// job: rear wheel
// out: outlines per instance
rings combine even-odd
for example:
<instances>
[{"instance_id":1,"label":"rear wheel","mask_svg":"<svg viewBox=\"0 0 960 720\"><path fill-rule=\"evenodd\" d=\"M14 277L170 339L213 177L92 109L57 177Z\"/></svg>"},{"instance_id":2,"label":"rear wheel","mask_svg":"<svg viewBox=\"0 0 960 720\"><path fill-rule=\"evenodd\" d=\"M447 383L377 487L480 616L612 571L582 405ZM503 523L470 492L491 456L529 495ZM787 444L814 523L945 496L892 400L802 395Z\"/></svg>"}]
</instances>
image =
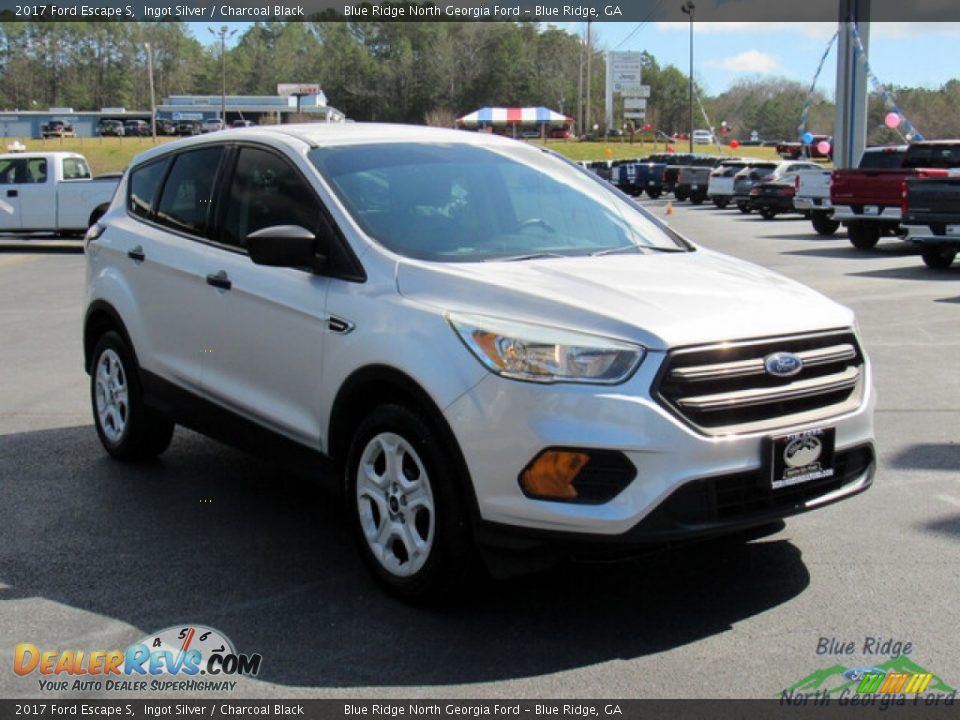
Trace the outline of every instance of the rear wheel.
<instances>
[{"instance_id":1,"label":"rear wheel","mask_svg":"<svg viewBox=\"0 0 960 720\"><path fill-rule=\"evenodd\" d=\"M924 264L931 269L946 269L951 266L957 253L951 248L947 246L934 245L930 246L924 246L921 253Z\"/></svg>"},{"instance_id":2,"label":"rear wheel","mask_svg":"<svg viewBox=\"0 0 960 720\"><path fill-rule=\"evenodd\" d=\"M822 212L813 212L811 220L813 227L818 234L825 236L829 236L834 234L840 225L839 221L833 220L828 213Z\"/></svg>"},{"instance_id":3,"label":"rear wheel","mask_svg":"<svg viewBox=\"0 0 960 720\"><path fill-rule=\"evenodd\" d=\"M109 331L100 338L93 352L91 379L91 400L96 430L104 447L111 456L124 461L135 461L149 459L168 449L173 436L174 422L144 405L138 372L131 351L117 332Z\"/></svg>"},{"instance_id":4,"label":"rear wheel","mask_svg":"<svg viewBox=\"0 0 960 720\"><path fill-rule=\"evenodd\" d=\"M703 203L707 196L699 193L695 193L690 196L690 202L695 205L699 205Z\"/></svg>"},{"instance_id":5,"label":"rear wheel","mask_svg":"<svg viewBox=\"0 0 960 720\"><path fill-rule=\"evenodd\" d=\"M657 189L648 189L646 192L651 199L658 199L661 195L661 190Z\"/></svg>"},{"instance_id":6,"label":"rear wheel","mask_svg":"<svg viewBox=\"0 0 960 720\"><path fill-rule=\"evenodd\" d=\"M748 202L744 201L737 201L737 207L740 212L744 214L750 214L752 210Z\"/></svg>"},{"instance_id":7,"label":"rear wheel","mask_svg":"<svg viewBox=\"0 0 960 720\"><path fill-rule=\"evenodd\" d=\"M446 594L465 572L469 545L462 509L455 485L460 480L439 436L419 413L400 405L389 404L378 407L358 427L351 445L346 466L347 495L358 546L365 563L379 583L390 593L407 600L429 600Z\"/></svg>"},{"instance_id":8,"label":"rear wheel","mask_svg":"<svg viewBox=\"0 0 960 720\"><path fill-rule=\"evenodd\" d=\"M689 197L687 191L678 189L674 190L675 198L679 201L685 201Z\"/></svg>"},{"instance_id":9,"label":"rear wheel","mask_svg":"<svg viewBox=\"0 0 960 720\"><path fill-rule=\"evenodd\" d=\"M713 204L719 209L723 209L727 207L730 201L726 198L713 198Z\"/></svg>"},{"instance_id":10,"label":"rear wheel","mask_svg":"<svg viewBox=\"0 0 960 720\"><path fill-rule=\"evenodd\" d=\"M767 220L771 220L775 218L777 214L775 210L765 207L760 209L760 213L761 217Z\"/></svg>"},{"instance_id":11,"label":"rear wheel","mask_svg":"<svg viewBox=\"0 0 960 720\"><path fill-rule=\"evenodd\" d=\"M868 250L873 248L877 245L880 235L879 227L872 223L853 222L848 225L848 237L852 245L859 250Z\"/></svg>"}]
</instances>

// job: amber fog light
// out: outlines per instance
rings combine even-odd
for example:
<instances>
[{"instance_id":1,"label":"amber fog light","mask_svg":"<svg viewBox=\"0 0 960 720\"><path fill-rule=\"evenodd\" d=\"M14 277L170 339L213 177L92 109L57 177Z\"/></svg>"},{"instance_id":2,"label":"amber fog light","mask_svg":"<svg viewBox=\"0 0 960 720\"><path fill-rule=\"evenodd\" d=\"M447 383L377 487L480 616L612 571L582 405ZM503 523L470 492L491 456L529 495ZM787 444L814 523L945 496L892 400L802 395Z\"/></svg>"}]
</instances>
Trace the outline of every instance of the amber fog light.
<instances>
[{"instance_id":1,"label":"amber fog light","mask_svg":"<svg viewBox=\"0 0 960 720\"><path fill-rule=\"evenodd\" d=\"M613 498L633 480L637 471L622 453L602 450L570 449L551 448L543 451L520 473L519 482L524 494L531 498L587 504L600 504Z\"/></svg>"}]
</instances>

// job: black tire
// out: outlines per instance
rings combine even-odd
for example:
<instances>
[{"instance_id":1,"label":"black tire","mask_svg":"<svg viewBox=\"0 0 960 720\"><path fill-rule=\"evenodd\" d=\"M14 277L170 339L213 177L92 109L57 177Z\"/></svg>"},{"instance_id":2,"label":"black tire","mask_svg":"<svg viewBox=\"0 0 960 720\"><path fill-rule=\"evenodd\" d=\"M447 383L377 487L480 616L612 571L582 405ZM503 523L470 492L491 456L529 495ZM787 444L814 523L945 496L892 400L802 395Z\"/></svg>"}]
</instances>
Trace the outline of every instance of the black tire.
<instances>
[{"instance_id":1,"label":"black tire","mask_svg":"<svg viewBox=\"0 0 960 720\"><path fill-rule=\"evenodd\" d=\"M690 202L694 205L701 205L704 201L706 199L704 195L698 193L690 196Z\"/></svg>"},{"instance_id":2,"label":"black tire","mask_svg":"<svg viewBox=\"0 0 960 720\"><path fill-rule=\"evenodd\" d=\"M740 212L744 214L750 214L752 210L748 202L738 201L737 203L737 207Z\"/></svg>"},{"instance_id":3,"label":"black tire","mask_svg":"<svg viewBox=\"0 0 960 720\"><path fill-rule=\"evenodd\" d=\"M849 240L854 247L860 250L869 250L873 248L877 245L880 235L880 229L873 223L852 222L848 226L848 236Z\"/></svg>"},{"instance_id":4,"label":"black tire","mask_svg":"<svg viewBox=\"0 0 960 720\"><path fill-rule=\"evenodd\" d=\"M723 209L727 207L729 203L729 200L725 198L714 198L713 203L717 209Z\"/></svg>"},{"instance_id":5,"label":"black tire","mask_svg":"<svg viewBox=\"0 0 960 720\"><path fill-rule=\"evenodd\" d=\"M776 217L777 213L774 209L764 207L760 209L760 214L763 219L768 220L772 220Z\"/></svg>"},{"instance_id":6,"label":"black tire","mask_svg":"<svg viewBox=\"0 0 960 720\"><path fill-rule=\"evenodd\" d=\"M926 245L922 248L921 255L924 263L928 268L941 270L950 268L956 256L957 252L948 246L938 245Z\"/></svg>"},{"instance_id":7,"label":"black tire","mask_svg":"<svg viewBox=\"0 0 960 720\"><path fill-rule=\"evenodd\" d=\"M834 234L840 225L839 221L833 220L830 215L824 212L813 212L811 219L813 227L818 234L824 236L830 236Z\"/></svg>"},{"instance_id":8,"label":"black tire","mask_svg":"<svg viewBox=\"0 0 960 720\"><path fill-rule=\"evenodd\" d=\"M355 538L364 562L379 584L390 594L407 601L428 602L444 598L456 590L472 567L469 534L458 489L457 465L451 458L441 437L422 415L404 406L388 403L373 410L359 425L352 440L345 467L346 496ZM404 480L422 489L425 478L432 511L422 504L414 516L405 501L410 494L390 479L382 443L383 438L401 438L400 471ZM420 559L407 551L406 544L399 535L386 537L382 549L383 561L375 553L373 547L388 520L396 533L400 524L430 546ZM371 479L360 480L361 462L367 462L374 475L383 456L382 479L386 487L382 488Z\"/></svg>"},{"instance_id":9,"label":"black tire","mask_svg":"<svg viewBox=\"0 0 960 720\"><path fill-rule=\"evenodd\" d=\"M175 424L168 418L146 406L143 401L139 372L131 351L121 336L116 331L109 331L98 340L92 355L90 383L91 403L95 426L102 445L113 458L125 461L139 461L152 458L167 450L172 440ZM112 408L112 412L101 412L99 408ZM108 382L112 377L117 383Z\"/></svg>"},{"instance_id":10,"label":"black tire","mask_svg":"<svg viewBox=\"0 0 960 720\"><path fill-rule=\"evenodd\" d=\"M658 199L662 194L661 190L657 189L648 189L646 192L651 199Z\"/></svg>"},{"instance_id":11,"label":"black tire","mask_svg":"<svg viewBox=\"0 0 960 720\"><path fill-rule=\"evenodd\" d=\"M680 201L684 201L689 198L687 191L676 189L674 192L676 200Z\"/></svg>"}]
</instances>

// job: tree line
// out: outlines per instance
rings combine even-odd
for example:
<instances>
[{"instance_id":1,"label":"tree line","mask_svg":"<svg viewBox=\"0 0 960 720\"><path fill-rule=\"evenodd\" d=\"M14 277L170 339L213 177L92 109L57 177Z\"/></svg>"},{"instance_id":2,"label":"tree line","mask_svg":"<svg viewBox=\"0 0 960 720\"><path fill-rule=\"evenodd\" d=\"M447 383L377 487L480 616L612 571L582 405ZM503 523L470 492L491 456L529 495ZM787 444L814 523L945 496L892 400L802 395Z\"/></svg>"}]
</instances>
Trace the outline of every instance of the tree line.
<instances>
[{"instance_id":1,"label":"tree line","mask_svg":"<svg viewBox=\"0 0 960 720\"><path fill-rule=\"evenodd\" d=\"M451 124L455 118L483 106L545 106L575 118L589 94L588 125L603 125L604 65L602 48L586 47L581 36L556 27L527 22L275 22L251 24L221 59L219 42L204 46L183 23L0 22L0 108L8 110L43 110L53 106L92 110L104 107L150 108L146 43L152 46L156 99L178 94L220 94L222 61L226 61L227 94L274 95L280 82L320 83L330 103L355 120ZM696 127L708 127L703 112L717 129L725 120L733 137L746 138L754 129L764 138L794 138L808 90L800 83L780 78L758 77L738 81L720 95L709 96L695 83L703 110L695 108ZM688 130L688 85L686 73L673 65L662 66L648 53L642 81L651 87L647 122L668 133ZM960 101L960 82L953 80L938 89L893 88L898 104L927 137L960 136L960 119L954 111ZM807 127L812 132L831 132L834 104L819 93L814 96ZM877 97L870 100L870 142L898 141L896 135L882 126L885 109ZM586 88L588 63L591 69L589 93Z\"/></svg>"}]
</instances>

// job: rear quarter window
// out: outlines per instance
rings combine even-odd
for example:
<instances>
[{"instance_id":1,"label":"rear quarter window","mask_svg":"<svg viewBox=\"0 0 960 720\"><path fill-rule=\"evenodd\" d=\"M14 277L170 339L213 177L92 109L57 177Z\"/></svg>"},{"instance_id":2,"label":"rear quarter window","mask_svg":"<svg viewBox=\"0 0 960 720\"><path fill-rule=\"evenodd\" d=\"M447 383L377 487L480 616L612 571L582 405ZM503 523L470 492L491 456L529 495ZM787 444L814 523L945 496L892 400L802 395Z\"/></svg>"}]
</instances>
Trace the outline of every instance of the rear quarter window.
<instances>
[{"instance_id":1,"label":"rear quarter window","mask_svg":"<svg viewBox=\"0 0 960 720\"><path fill-rule=\"evenodd\" d=\"M164 184L156 210L155 220L173 229L196 235L202 235L206 233L210 216L214 186L224 148L215 146L179 153L173 160L173 165Z\"/></svg>"},{"instance_id":2,"label":"rear quarter window","mask_svg":"<svg viewBox=\"0 0 960 720\"><path fill-rule=\"evenodd\" d=\"M160 160L142 165L132 170L128 187L128 211L138 217L149 218L153 217L159 186L162 181L169 163L169 158L164 158Z\"/></svg>"}]
</instances>

